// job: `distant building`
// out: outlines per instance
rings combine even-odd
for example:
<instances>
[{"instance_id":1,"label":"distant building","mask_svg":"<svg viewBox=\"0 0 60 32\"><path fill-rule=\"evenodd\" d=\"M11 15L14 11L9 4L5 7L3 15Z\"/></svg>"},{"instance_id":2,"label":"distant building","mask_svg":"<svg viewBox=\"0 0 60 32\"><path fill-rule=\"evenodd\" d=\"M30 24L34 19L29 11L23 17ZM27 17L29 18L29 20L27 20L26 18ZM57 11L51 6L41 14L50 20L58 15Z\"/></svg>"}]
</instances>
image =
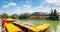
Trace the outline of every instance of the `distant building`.
<instances>
[{"instance_id":1,"label":"distant building","mask_svg":"<svg viewBox=\"0 0 60 32\"><path fill-rule=\"evenodd\" d=\"M29 14L29 18L45 18L50 17L48 15L50 14L47 13L39 12L36 12L32 13L30 16Z\"/></svg>"}]
</instances>

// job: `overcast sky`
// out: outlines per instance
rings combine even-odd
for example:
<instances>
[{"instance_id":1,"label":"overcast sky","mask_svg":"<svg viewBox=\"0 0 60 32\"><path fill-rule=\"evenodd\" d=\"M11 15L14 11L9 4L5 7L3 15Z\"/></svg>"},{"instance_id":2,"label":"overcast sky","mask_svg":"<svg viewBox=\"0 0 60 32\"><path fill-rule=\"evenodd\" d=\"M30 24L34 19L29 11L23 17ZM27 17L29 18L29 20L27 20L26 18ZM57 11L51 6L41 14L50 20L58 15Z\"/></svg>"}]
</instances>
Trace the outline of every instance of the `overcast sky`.
<instances>
[{"instance_id":1,"label":"overcast sky","mask_svg":"<svg viewBox=\"0 0 60 32\"><path fill-rule=\"evenodd\" d=\"M10 14L15 14L26 13L39 12L45 12L49 13L51 11L51 7L52 9L56 9L60 14L60 0L0 0L0 14L5 12L6 13L12 15Z\"/></svg>"}]
</instances>

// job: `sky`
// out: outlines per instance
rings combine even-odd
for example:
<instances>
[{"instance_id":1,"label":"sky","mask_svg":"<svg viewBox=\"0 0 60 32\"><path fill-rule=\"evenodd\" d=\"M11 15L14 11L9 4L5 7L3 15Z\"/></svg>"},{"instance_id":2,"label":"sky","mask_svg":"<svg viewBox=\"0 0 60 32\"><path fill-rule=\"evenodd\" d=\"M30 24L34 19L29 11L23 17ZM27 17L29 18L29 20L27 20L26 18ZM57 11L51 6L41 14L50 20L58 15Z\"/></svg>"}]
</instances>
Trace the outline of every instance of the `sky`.
<instances>
[{"instance_id":1,"label":"sky","mask_svg":"<svg viewBox=\"0 0 60 32\"><path fill-rule=\"evenodd\" d=\"M40 12L50 13L51 11L51 9L56 9L59 14L60 12L60 0L0 0L0 14L5 13L6 13L10 15L14 14L27 13Z\"/></svg>"}]
</instances>

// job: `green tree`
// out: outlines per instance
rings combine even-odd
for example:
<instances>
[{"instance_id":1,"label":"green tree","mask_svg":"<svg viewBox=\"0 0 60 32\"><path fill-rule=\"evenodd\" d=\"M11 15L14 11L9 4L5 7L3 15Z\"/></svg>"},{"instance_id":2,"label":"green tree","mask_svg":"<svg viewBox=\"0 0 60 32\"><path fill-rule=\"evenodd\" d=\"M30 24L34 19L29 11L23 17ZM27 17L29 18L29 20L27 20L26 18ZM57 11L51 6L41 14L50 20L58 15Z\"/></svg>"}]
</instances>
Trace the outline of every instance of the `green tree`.
<instances>
[{"instance_id":1,"label":"green tree","mask_svg":"<svg viewBox=\"0 0 60 32\"><path fill-rule=\"evenodd\" d=\"M19 17L18 16L17 14L14 14L10 16L10 17L15 19Z\"/></svg>"},{"instance_id":2,"label":"green tree","mask_svg":"<svg viewBox=\"0 0 60 32\"><path fill-rule=\"evenodd\" d=\"M25 14L22 14L18 17L21 19L26 19L27 18L27 14L23 13Z\"/></svg>"},{"instance_id":3,"label":"green tree","mask_svg":"<svg viewBox=\"0 0 60 32\"><path fill-rule=\"evenodd\" d=\"M55 8L54 11L54 16L57 16L57 12Z\"/></svg>"},{"instance_id":4,"label":"green tree","mask_svg":"<svg viewBox=\"0 0 60 32\"><path fill-rule=\"evenodd\" d=\"M49 19L54 20L58 20L58 17L56 9L53 10L55 11L51 10L50 16L49 14Z\"/></svg>"},{"instance_id":5,"label":"green tree","mask_svg":"<svg viewBox=\"0 0 60 32\"><path fill-rule=\"evenodd\" d=\"M50 15L51 16L53 16L53 12L54 13L52 9Z\"/></svg>"},{"instance_id":6,"label":"green tree","mask_svg":"<svg viewBox=\"0 0 60 32\"><path fill-rule=\"evenodd\" d=\"M0 16L3 18L8 18L9 17L8 14L5 13Z\"/></svg>"}]
</instances>

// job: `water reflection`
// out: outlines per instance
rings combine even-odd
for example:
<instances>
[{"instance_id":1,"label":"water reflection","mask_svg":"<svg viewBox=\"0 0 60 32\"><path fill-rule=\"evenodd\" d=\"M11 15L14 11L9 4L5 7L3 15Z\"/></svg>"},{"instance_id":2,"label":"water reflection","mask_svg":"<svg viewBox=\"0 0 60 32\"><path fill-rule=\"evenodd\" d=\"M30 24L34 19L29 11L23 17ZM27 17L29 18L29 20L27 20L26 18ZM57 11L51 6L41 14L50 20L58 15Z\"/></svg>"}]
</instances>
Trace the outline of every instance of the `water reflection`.
<instances>
[{"instance_id":1,"label":"water reflection","mask_svg":"<svg viewBox=\"0 0 60 32\"><path fill-rule=\"evenodd\" d=\"M60 25L57 26L57 31L55 32L60 32Z\"/></svg>"},{"instance_id":2,"label":"water reflection","mask_svg":"<svg viewBox=\"0 0 60 32\"><path fill-rule=\"evenodd\" d=\"M38 26L42 24L45 24L48 23L51 24L51 32L60 32L60 21L50 21L50 20L31 20L31 19L28 19L28 20L26 19L25 20L22 20L23 22L31 23ZM21 20L20 21L21 21Z\"/></svg>"}]
</instances>

